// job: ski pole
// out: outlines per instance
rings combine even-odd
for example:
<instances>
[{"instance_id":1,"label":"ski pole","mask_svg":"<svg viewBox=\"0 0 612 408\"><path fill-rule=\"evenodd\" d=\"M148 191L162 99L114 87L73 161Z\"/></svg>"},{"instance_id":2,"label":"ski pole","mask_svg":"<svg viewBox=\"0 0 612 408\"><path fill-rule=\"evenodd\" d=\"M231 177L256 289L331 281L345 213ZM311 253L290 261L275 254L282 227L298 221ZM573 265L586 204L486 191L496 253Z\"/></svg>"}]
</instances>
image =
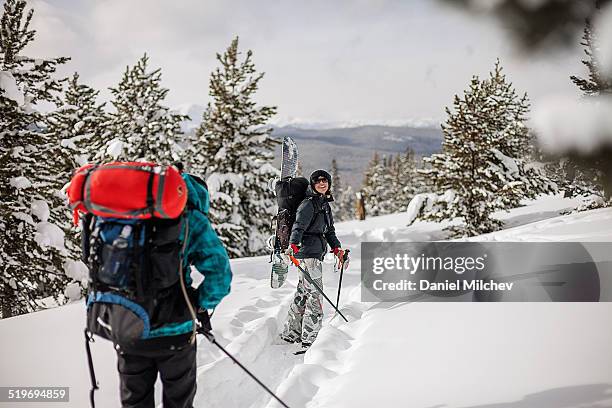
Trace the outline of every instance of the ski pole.
<instances>
[{"instance_id":1,"label":"ski pole","mask_svg":"<svg viewBox=\"0 0 612 408\"><path fill-rule=\"evenodd\" d=\"M203 334L210 342L216 346L227 356L245 372L265 390L269 394L285 408L289 408L289 406L285 403L277 396L273 392L242 364L222 346L217 342L214 336L210 331L198 330L198 333Z\"/></svg>"},{"instance_id":2,"label":"ski pole","mask_svg":"<svg viewBox=\"0 0 612 408\"><path fill-rule=\"evenodd\" d=\"M337 308L339 308L339 304L341 289L343 274L344 269L346 262L348 259L348 255L350 251L349 249L346 249L343 255L342 261L342 265L340 271L339 282L338 286L337 301L336 306L337 304Z\"/></svg>"},{"instance_id":3,"label":"ski pole","mask_svg":"<svg viewBox=\"0 0 612 408\"><path fill-rule=\"evenodd\" d=\"M333 303L325 294L322 289L318 286L306 270L301 267L300 263L293 255L289 255L292 262L302 273L308 282L312 284L317 290L328 302L345 321L348 322L348 320Z\"/></svg>"}]
</instances>

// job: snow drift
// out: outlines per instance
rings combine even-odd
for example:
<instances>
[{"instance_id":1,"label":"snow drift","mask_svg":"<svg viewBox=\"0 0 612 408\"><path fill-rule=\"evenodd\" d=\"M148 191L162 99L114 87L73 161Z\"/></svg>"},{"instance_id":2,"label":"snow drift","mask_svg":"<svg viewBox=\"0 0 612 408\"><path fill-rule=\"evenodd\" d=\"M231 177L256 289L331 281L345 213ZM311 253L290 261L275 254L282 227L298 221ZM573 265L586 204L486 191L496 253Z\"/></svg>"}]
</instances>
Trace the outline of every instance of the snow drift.
<instances>
[{"instance_id":1,"label":"snow drift","mask_svg":"<svg viewBox=\"0 0 612 408\"><path fill-rule=\"evenodd\" d=\"M419 221L405 228L410 214L401 213L337 224L338 236L354 257L344 277L341 308L349 323L335 317L327 304L324 326L312 348L303 356L294 356L292 346L275 344L275 336L282 327L297 277L295 269L290 270L289 280L281 289L269 289L269 266L267 257L245 258L232 261L234 276L232 291L215 312L212 324L218 340L293 408L396 407L595 407L612 406L612 327L610 320L612 305L608 303L391 303L361 303L360 298L360 241L421 241L445 239L444 225ZM70 386L70 407L88 407L89 380L83 340L84 307L81 301L66 306L0 321L0 358L3 363L0 384L20 386ZM564 216L558 214L576 205L576 201L548 195L528 205L498 216L506 221L507 229L473 238L488 241L612 241L612 209L602 209ZM252 408L280 406L205 339L200 337L198 347L198 388L195 407ZM110 342L99 340L92 344L96 371L101 388L95 396L100 407L119 407L116 359ZM335 294L339 275L333 273L331 261L324 264L325 292ZM160 402L159 383L155 395ZM21 407L38 406L24 402Z\"/></svg>"}]
</instances>

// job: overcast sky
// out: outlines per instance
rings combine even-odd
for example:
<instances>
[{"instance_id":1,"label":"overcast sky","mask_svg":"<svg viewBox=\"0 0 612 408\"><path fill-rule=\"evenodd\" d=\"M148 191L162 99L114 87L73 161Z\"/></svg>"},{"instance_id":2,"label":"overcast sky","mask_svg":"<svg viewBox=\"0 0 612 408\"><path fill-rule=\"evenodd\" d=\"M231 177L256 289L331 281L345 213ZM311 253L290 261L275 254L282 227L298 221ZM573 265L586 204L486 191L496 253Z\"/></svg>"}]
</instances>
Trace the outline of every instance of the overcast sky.
<instances>
[{"instance_id":1,"label":"overcast sky","mask_svg":"<svg viewBox=\"0 0 612 408\"><path fill-rule=\"evenodd\" d=\"M78 70L83 82L102 90L103 99L109 98L108 87L117 84L125 68L147 52L152 66L162 68L164 86L170 89L167 106L208 103L208 76L216 65L215 54L224 50L234 36L239 35L241 49L252 49L257 69L266 72L257 97L259 102L279 106L276 121L330 122L343 121L402 121L444 118L444 107L451 103L453 95L466 87L472 74L486 75L498 56L519 92L527 92L535 104L546 94L576 95L577 91L569 81L569 74L583 74L580 47L552 55L522 56L493 21L476 19L432 0L353 0L289 1L271 0L245 1L161 0L30 0L35 12L33 24L38 33L35 42L27 51L31 56L69 56L73 58L60 72L66 75Z\"/></svg>"}]
</instances>

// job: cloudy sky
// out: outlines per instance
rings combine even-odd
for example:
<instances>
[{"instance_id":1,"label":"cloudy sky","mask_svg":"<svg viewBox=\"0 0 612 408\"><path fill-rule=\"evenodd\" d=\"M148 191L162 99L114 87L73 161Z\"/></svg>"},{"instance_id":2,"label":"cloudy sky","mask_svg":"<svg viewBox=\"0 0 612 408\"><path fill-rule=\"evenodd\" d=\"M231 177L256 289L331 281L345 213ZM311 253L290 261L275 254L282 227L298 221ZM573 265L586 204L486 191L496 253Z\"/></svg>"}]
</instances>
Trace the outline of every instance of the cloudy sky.
<instances>
[{"instance_id":1,"label":"cloudy sky","mask_svg":"<svg viewBox=\"0 0 612 408\"><path fill-rule=\"evenodd\" d=\"M286 1L274 0L242 1L176 0L29 0L35 11L33 23L38 32L37 40L27 51L32 56L70 56L73 60L62 69L62 75L78 71L83 81L101 90L103 99L109 98L108 87L117 84L127 64L132 64L146 51L153 67L162 67L164 86L171 89L166 103L170 106L208 103L208 76L216 65L215 53L224 50L235 35L240 36L241 49L253 49L256 68L266 72L257 97L260 102L279 106L276 121L321 122L359 121L364 122L403 121L444 118L444 106L451 104L452 96L465 88L472 74L486 75L497 57L501 58L507 74L520 92L528 92L534 104L549 94L574 95L578 93L568 79L569 74L583 74L579 47L550 55L526 56L521 54L493 21L476 19L432 0L390 0Z\"/></svg>"}]
</instances>

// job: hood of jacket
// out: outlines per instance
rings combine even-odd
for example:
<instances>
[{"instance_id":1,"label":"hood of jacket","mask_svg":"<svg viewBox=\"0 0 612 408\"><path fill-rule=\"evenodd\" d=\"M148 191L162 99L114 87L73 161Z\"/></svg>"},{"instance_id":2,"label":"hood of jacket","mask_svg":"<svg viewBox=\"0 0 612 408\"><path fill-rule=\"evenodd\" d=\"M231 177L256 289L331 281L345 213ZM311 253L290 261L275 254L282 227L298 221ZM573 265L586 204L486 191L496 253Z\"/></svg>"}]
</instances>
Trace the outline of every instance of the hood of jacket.
<instances>
[{"instance_id":1,"label":"hood of jacket","mask_svg":"<svg viewBox=\"0 0 612 408\"><path fill-rule=\"evenodd\" d=\"M182 174L183 178L187 186L188 193L188 197L187 202L190 207L195 209L207 215L209 213L210 205L208 192L205 186L195 177L185 173Z\"/></svg>"}]
</instances>

